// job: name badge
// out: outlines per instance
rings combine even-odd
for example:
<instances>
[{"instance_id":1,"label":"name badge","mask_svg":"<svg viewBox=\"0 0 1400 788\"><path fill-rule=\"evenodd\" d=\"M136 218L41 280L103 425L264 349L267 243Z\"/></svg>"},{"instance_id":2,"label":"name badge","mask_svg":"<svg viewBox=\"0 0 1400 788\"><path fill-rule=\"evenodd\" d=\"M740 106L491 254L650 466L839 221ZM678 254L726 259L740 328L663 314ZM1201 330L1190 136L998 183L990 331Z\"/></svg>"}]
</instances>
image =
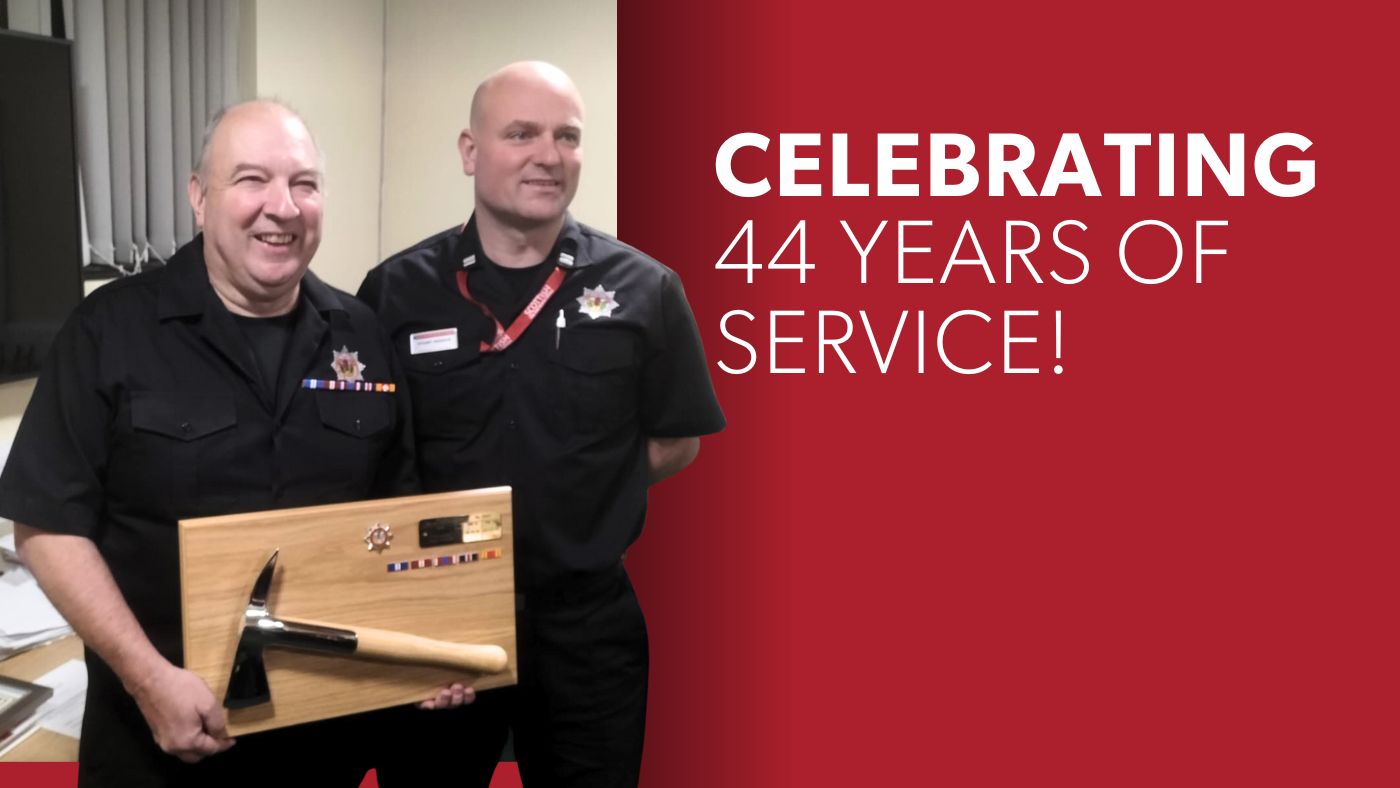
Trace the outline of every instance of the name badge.
<instances>
[{"instance_id":1,"label":"name badge","mask_svg":"<svg viewBox=\"0 0 1400 788\"><path fill-rule=\"evenodd\" d=\"M454 350L458 348L458 329L454 327L410 334L410 354L413 355Z\"/></svg>"}]
</instances>

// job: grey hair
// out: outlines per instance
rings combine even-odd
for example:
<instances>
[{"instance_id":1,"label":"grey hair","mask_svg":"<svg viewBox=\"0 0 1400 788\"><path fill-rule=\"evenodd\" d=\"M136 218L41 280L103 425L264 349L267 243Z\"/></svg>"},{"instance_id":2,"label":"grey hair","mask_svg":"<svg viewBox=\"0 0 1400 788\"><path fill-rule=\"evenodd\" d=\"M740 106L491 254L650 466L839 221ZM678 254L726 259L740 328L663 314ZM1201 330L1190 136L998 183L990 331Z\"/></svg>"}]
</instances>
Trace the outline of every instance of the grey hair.
<instances>
[{"instance_id":1,"label":"grey hair","mask_svg":"<svg viewBox=\"0 0 1400 788\"><path fill-rule=\"evenodd\" d=\"M269 104L280 108L295 117L306 130L316 152L319 167L324 178L326 159L324 152L311 129L299 112L285 101L275 97L259 98L226 105L217 110L205 126L202 136L200 149L194 163L193 173L200 184L202 192L207 190L207 165L211 143L215 133L231 109L248 104Z\"/></svg>"}]
</instances>

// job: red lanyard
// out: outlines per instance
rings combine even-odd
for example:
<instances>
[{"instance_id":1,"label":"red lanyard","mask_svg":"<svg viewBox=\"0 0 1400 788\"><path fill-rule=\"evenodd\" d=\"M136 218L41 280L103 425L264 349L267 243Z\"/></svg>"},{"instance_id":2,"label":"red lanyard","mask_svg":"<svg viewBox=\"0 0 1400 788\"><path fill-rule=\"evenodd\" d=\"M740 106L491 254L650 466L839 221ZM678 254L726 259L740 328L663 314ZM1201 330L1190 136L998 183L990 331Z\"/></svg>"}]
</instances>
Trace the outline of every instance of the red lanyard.
<instances>
[{"instance_id":1,"label":"red lanyard","mask_svg":"<svg viewBox=\"0 0 1400 788\"><path fill-rule=\"evenodd\" d=\"M516 341L530 325L563 282L567 272L557 265L539 291L508 328L504 327L487 306L472 297L468 288L468 271L464 269L457 271L457 283L462 296L469 302L481 309L495 324L496 332L493 342L480 341L480 349L482 353L503 351Z\"/></svg>"}]
</instances>

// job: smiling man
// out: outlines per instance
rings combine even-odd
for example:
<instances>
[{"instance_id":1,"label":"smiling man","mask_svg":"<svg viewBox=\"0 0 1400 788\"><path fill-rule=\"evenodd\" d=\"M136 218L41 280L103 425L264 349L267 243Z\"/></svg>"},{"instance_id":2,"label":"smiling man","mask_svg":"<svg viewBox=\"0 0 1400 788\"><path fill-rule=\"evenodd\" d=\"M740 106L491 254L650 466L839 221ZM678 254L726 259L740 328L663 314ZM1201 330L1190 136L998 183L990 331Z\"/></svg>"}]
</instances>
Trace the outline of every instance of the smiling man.
<instances>
[{"instance_id":1,"label":"smiling man","mask_svg":"<svg viewBox=\"0 0 1400 788\"><path fill-rule=\"evenodd\" d=\"M257 317L273 317L291 312L297 300L301 280L320 242L322 168L319 153L300 119L279 105L259 102L233 107L216 120L209 143L204 148L196 171L188 183L188 197L203 235L202 248L211 286L232 313Z\"/></svg>"},{"instance_id":2,"label":"smiling man","mask_svg":"<svg viewBox=\"0 0 1400 788\"><path fill-rule=\"evenodd\" d=\"M570 77L547 63L527 62L508 65L481 84L471 102L470 125L458 137L463 171L474 179L475 211L470 220L393 257L371 272L359 294L378 312L406 368L414 403L419 470L426 492L509 484L513 487L519 686L483 692L474 706L427 718L413 738L425 752L453 752L453 758L419 763L415 775L485 787L510 728L526 786L628 786L637 784L644 730L648 663L645 623L622 564L623 553L643 530L649 485L684 468L697 454L700 436L724 428L696 327L677 274L633 248L576 221L566 213L579 184L584 140L584 105Z\"/></svg>"},{"instance_id":3,"label":"smiling man","mask_svg":"<svg viewBox=\"0 0 1400 788\"><path fill-rule=\"evenodd\" d=\"M177 251L165 268L106 285L80 304L53 345L0 480L0 514L14 519L21 557L86 645L89 682L79 757L80 786L255 785L275 767L280 782L311 773L306 784L357 786L377 754L350 744L375 737L374 716L344 718L244 737L232 751L221 704L197 675L182 669L177 521L184 518L328 503L415 491L407 397L388 393L307 388L303 379L398 382L398 367L370 310L306 271L320 241L323 177L320 153L301 119L280 104L258 101L233 106L213 119L187 193L203 233ZM461 703L461 689L440 701Z\"/></svg>"}]
</instances>

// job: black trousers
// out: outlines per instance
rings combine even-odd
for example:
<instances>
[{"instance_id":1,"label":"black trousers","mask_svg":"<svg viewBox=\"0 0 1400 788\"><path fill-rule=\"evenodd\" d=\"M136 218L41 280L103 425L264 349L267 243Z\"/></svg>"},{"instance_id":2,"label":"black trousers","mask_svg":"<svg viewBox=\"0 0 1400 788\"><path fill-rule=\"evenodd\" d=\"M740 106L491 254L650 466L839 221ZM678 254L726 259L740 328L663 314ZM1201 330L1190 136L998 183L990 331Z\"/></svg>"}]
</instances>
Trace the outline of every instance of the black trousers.
<instances>
[{"instance_id":1,"label":"black trousers","mask_svg":"<svg viewBox=\"0 0 1400 788\"><path fill-rule=\"evenodd\" d=\"M159 749L135 701L123 689L119 680L101 659L89 651L87 658L89 681L79 753L79 788L158 788L182 786L235 786L306 785L357 788L373 764L376 733L385 729L388 712L375 712L241 736L230 750L189 765Z\"/></svg>"},{"instance_id":2,"label":"black trousers","mask_svg":"<svg viewBox=\"0 0 1400 788\"><path fill-rule=\"evenodd\" d=\"M630 788L638 784L644 734L648 665L646 624L630 583L620 567L615 577L604 578L581 593L527 594L517 615L518 686L480 692L475 704L447 711L393 710L402 736L394 752L410 756L376 764L381 788L401 788L436 781L464 788L487 788L509 732L513 732L515 751L524 785L534 788L565 786L572 788Z\"/></svg>"}]
</instances>

